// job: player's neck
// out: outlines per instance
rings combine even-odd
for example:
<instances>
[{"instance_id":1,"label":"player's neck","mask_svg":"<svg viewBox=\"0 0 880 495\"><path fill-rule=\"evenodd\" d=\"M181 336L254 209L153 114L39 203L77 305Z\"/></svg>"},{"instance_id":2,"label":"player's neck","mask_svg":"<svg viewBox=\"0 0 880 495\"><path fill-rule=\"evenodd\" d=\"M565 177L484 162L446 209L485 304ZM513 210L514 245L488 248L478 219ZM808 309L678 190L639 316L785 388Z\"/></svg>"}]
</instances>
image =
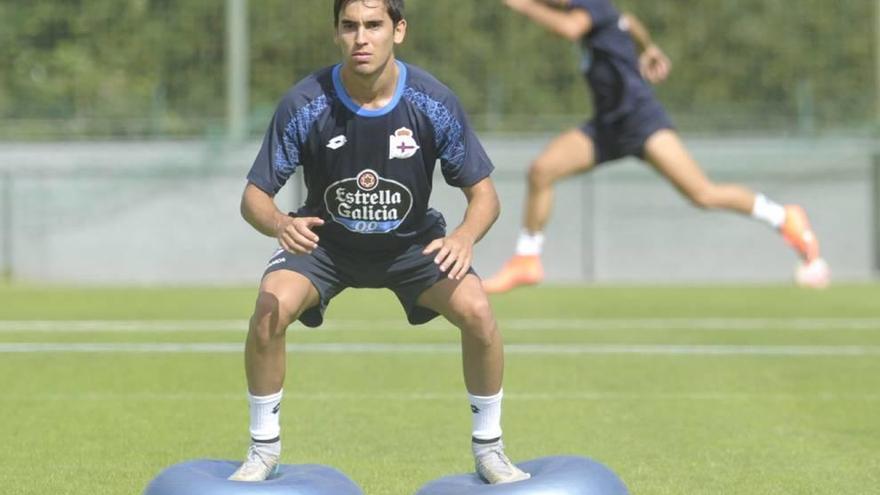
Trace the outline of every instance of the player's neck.
<instances>
[{"instance_id":1,"label":"player's neck","mask_svg":"<svg viewBox=\"0 0 880 495\"><path fill-rule=\"evenodd\" d=\"M359 105L368 109L376 109L381 108L390 103L393 98L399 76L399 69L396 63L396 59L392 56L380 69L371 74L358 74L344 65L341 72L342 82L350 98Z\"/></svg>"}]
</instances>

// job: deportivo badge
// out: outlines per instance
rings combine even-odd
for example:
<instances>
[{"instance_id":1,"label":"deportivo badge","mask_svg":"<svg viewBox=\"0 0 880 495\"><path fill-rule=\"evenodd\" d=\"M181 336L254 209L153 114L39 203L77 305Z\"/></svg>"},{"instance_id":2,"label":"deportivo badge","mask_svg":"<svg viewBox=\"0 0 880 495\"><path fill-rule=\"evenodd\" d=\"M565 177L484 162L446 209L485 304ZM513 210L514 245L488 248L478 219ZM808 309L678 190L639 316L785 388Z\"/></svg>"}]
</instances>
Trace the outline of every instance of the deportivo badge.
<instances>
[{"instance_id":1,"label":"deportivo badge","mask_svg":"<svg viewBox=\"0 0 880 495\"><path fill-rule=\"evenodd\" d=\"M390 136L389 147L389 159L404 159L412 157L416 152L420 148L413 137L413 131L405 127L403 127L396 130L394 134Z\"/></svg>"}]
</instances>

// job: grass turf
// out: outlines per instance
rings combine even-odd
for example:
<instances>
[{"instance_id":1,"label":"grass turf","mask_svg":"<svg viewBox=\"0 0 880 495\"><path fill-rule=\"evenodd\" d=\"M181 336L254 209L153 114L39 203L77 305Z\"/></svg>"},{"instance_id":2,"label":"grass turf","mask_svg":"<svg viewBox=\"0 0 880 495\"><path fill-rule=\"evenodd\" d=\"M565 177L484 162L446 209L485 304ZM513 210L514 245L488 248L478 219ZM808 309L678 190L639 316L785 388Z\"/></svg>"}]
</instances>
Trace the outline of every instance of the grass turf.
<instances>
[{"instance_id":1,"label":"grass turf","mask_svg":"<svg viewBox=\"0 0 880 495\"><path fill-rule=\"evenodd\" d=\"M509 453L516 461L554 454L582 454L609 465L637 494L800 494L873 493L880 484L880 352L880 287L866 284L816 292L780 287L615 287L526 289L492 299L509 347L505 383L504 430ZM4 494L138 494L163 467L192 458L240 458L247 445L247 412L240 352L32 352L14 352L0 351L0 476ZM285 463L328 463L349 475L369 494L408 495L433 478L470 470L468 407L465 402L455 330L443 323L408 329L396 300L386 291L347 291L330 305L326 330L306 331L296 324L288 335L291 344L426 344L422 352L291 352L283 420ZM79 343L241 343L254 297L253 289L97 289L0 286L0 344ZM743 349L730 353L663 353L672 346ZM96 325L73 331L77 322L95 320L130 320L126 330ZM154 321L177 321L181 330L158 330ZM549 353L530 352L526 345L558 345ZM760 353L779 349L822 350L803 354ZM54 322L36 331L27 322ZM581 346L586 351L568 354L559 350ZM611 344L619 347L613 352L598 352Z\"/></svg>"}]
</instances>

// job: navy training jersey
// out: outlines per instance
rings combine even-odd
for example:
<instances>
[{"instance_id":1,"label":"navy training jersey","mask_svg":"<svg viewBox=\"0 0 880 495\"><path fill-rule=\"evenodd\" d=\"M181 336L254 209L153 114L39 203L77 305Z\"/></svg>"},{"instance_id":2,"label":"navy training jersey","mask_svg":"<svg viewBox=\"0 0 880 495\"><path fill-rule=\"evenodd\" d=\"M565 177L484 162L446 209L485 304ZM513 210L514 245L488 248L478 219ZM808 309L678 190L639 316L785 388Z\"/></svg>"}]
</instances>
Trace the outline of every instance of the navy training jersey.
<instances>
[{"instance_id":1,"label":"navy training jersey","mask_svg":"<svg viewBox=\"0 0 880 495\"><path fill-rule=\"evenodd\" d=\"M260 151L247 177L249 181L272 196L278 192L297 168L302 168L308 193L305 204L296 214L321 217L326 223L315 230L322 240L349 249L371 252L400 249L428 232L444 232L445 222L441 214L429 207L434 168L438 159L446 182L455 187L470 186L489 176L493 169L491 162L470 126L457 98L452 92L424 70L398 61L399 77L393 99L382 109L362 109L350 98L342 83L339 64L317 71L296 84L282 99L266 134Z\"/></svg>"},{"instance_id":2,"label":"navy training jersey","mask_svg":"<svg viewBox=\"0 0 880 495\"><path fill-rule=\"evenodd\" d=\"M592 29L581 39L581 47L583 54L582 70L592 91L596 117L602 123L615 122L631 111L645 99L653 99L653 91L648 82L642 78L639 68L639 59L635 44L622 21L620 13L609 0L571 0L571 8L586 10L592 18Z\"/></svg>"}]
</instances>

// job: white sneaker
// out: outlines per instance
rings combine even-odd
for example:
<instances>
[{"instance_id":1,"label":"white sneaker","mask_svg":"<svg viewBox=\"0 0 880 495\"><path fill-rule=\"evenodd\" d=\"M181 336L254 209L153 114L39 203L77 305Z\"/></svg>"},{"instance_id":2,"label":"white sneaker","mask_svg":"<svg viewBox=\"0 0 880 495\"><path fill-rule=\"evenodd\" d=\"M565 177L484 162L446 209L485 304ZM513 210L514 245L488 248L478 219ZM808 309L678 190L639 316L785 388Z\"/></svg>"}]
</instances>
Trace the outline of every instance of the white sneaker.
<instances>
[{"instance_id":1,"label":"white sneaker","mask_svg":"<svg viewBox=\"0 0 880 495\"><path fill-rule=\"evenodd\" d=\"M272 444L262 444L254 443L249 447L246 459L242 464L228 479L235 481L256 482L263 481L277 473L280 456L280 441Z\"/></svg>"},{"instance_id":2,"label":"white sneaker","mask_svg":"<svg viewBox=\"0 0 880 495\"><path fill-rule=\"evenodd\" d=\"M511 462L504 452L503 442L499 439L498 441L488 444L484 444L472 443L472 448L474 455L476 472L486 482L492 484L498 484L509 483L526 480L530 478L530 474L526 473L521 470Z\"/></svg>"}]
</instances>

